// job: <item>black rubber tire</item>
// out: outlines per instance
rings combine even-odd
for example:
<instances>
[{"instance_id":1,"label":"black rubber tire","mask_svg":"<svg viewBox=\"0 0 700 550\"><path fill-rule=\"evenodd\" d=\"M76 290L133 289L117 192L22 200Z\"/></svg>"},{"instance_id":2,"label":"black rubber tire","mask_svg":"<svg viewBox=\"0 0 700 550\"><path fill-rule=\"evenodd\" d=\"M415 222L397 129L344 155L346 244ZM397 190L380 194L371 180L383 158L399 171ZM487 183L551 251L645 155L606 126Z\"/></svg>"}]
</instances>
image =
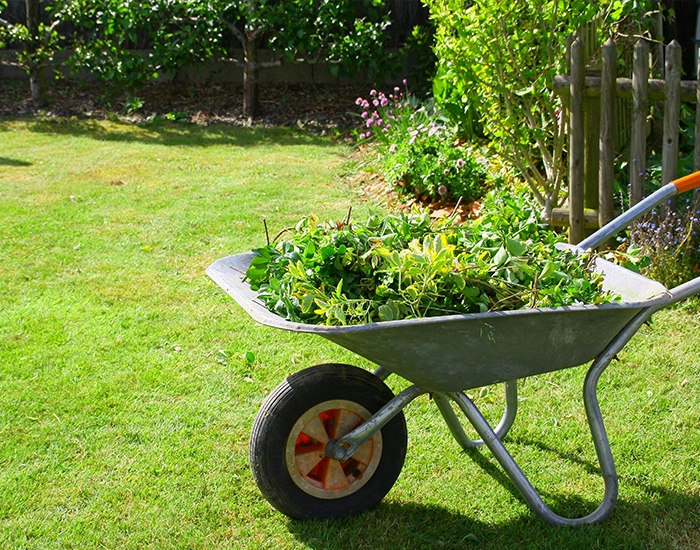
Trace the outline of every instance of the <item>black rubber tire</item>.
<instances>
[{"instance_id":1,"label":"black rubber tire","mask_svg":"<svg viewBox=\"0 0 700 550\"><path fill-rule=\"evenodd\" d=\"M375 470L356 492L339 498L319 498L301 489L289 473L285 459L288 438L298 420L313 407L330 400L343 400L359 404L372 415L395 396L383 381L367 371L346 364L323 364L305 369L290 376L269 395L262 405L254 422L250 442L250 462L254 478L263 496L280 512L295 519L342 517L363 512L376 506L392 488L402 469L407 449L407 433L405 419L401 411L381 430L381 453Z\"/></svg>"}]
</instances>

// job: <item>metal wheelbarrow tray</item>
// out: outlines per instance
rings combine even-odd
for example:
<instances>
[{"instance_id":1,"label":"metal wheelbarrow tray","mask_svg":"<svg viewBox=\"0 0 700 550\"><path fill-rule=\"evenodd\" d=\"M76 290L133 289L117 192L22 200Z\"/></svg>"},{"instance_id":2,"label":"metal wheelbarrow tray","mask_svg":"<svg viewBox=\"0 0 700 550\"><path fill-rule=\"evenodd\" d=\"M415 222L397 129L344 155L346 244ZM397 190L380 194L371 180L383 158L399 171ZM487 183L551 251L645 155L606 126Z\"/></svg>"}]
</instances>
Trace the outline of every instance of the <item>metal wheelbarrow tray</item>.
<instances>
[{"instance_id":1,"label":"metal wheelbarrow tray","mask_svg":"<svg viewBox=\"0 0 700 550\"><path fill-rule=\"evenodd\" d=\"M348 326L323 326L289 322L266 309L243 278L253 256L250 252L219 259L207 269L207 273L259 323L284 330L317 334L379 365L374 374L348 365L317 365L288 377L264 402L256 419L251 437L251 467L261 492L278 509L293 518L337 517L359 512L375 506L392 487L403 465L406 447L406 429L402 409L419 395L430 393L457 442L466 449L487 445L535 513L549 523L572 525L601 521L611 513L617 498L617 475L596 395L599 376L648 318L656 311L700 292L700 277L670 290L656 282L599 258L596 269L604 274L604 289L620 294L623 301L614 303L433 317ZM584 382L583 400L606 490L599 508L583 518L564 518L550 510L501 442L513 423L517 412L517 379L580 365L593 361ZM672 196L700 185L700 172L667 185L573 248L584 250L597 247L639 217ZM505 382L506 408L499 425L492 429L464 390ZM414 384L395 397L382 380L394 373ZM482 439L475 441L468 438L451 403L455 401Z\"/></svg>"}]
</instances>

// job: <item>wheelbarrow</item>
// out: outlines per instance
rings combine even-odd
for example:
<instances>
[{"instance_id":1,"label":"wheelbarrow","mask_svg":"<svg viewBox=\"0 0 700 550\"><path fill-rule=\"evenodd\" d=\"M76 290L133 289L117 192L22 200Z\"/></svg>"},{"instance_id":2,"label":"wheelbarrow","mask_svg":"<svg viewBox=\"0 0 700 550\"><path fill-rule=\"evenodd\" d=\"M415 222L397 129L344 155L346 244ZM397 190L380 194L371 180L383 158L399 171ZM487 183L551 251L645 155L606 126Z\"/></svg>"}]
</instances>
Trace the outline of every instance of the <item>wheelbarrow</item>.
<instances>
[{"instance_id":1,"label":"wheelbarrow","mask_svg":"<svg viewBox=\"0 0 700 550\"><path fill-rule=\"evenodd\" d=\"M250 460L254 478L263 496L282 513L296 519L342 517L372 508L384 498L399 476L406 455L407 433L403 409L420 394L430 394L456 441L465 449L487 446L535 513L550 524L574 525L603 521L614 508L618 493L617 474L597 398L597 386L601 374L653 313L700 292L700 277L669 290L659 283L600 258L594 268L603 274L603 288L622 296L621 302L471 314L461 314L383 322L352 326L318 326L287 321L266 309L243 277L253 256L250 252L219 259L209 267L206 273L259 323L284 330L317 334L379 365L373 373L345 364L322 364L289 375L264 401L254 422L250 442ZM605 487L603 500L596 509L584 517L566 518L551 511L502 443L517 414L517 382L522 378L590 363L583 387L583 401ZM677 194L700 186L700 171L666 185L575 246L563 245L577 252L597 248L636 219ZM498 383L505 384L505 411L495 429L488 423L465 391ZM395 396L383 381L393 373L413 384ZM466 417L481 438L473 441L466 435L453 403Z\"/></svg>"}]
</instances>

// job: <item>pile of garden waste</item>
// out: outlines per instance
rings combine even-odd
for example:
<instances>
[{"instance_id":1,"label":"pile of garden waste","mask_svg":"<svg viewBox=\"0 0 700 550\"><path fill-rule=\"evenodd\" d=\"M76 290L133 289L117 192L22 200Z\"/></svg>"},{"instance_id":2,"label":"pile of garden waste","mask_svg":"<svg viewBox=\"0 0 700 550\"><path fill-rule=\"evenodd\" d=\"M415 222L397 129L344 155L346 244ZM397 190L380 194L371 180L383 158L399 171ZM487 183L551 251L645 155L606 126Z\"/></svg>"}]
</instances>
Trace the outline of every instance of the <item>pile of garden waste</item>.
<instances>
[{"instance_id":1,"label":"pile of garden waste","mask_svg":"<svg viewBox=\"0 0 700 550\"><path fill-rule=\"evenodd\" d=\"M602 290L602 276L593 271L594 256L590 253L576 254L558 251L554 245L564 239L540 222L536 207L521 196L490 194L484 202L484 213L479 219L460 224L450 218L433 221L427 212L370 217L366 223L336 222L321 223L314 215L301 220L286 239L255 250L246 278L268 309L290 321L326 325L346 325L463 313L480 313L505 310L606 303L620 298Z\"/></svg>"}]
</instances>

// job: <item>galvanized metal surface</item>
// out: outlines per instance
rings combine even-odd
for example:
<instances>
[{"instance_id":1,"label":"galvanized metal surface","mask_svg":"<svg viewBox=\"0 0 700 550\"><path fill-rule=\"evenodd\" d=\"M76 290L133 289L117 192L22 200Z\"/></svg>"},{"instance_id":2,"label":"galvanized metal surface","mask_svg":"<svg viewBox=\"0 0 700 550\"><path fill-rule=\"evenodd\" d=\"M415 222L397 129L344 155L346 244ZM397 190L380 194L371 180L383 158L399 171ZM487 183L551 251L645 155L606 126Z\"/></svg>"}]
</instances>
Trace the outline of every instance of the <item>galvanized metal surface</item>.
<instances>
[{"instance_id":1,"label":"galvanized metal surface","mask_svg":"<svg viewBox=\"0 0 700 550\"><path fill-rule=\"evenodd\" d=\"M671 297L663 285L600 259L598 267L605 275L605 288L621 294L625 302L597 306L581 305L557 308L523 310L414 319L350 326L331 327L289 322L266 309L243 279L253 253L245 253L218 260L207 271L208 275L231 295L255 320L265 325L292 331L318 334L368 359L390 372L395 373L429 391L454 392L584 364L596 357L628 322L644 308L670 301Z\"/></svg>"},{"instance_id":2,"label":"galvanized metal surface","mask_svg":"<svg viewBox=\"0 0 700 550\"><path fill-rule=\"evenodd\" d=\"M466 435L459 418L453 409L447 394L435 392L432 397L442 416L455 439L464 450L481 447L485 443L483 439L473 440ZM505 388L505 407L503 415L498 425L493 430L497 438L501 440L505 437L512 426L515 420L517 413L517 381L509 381L504 384ZM466 415L465 407L460 400L455 401Z\"/></svg>"}]
</instances>

